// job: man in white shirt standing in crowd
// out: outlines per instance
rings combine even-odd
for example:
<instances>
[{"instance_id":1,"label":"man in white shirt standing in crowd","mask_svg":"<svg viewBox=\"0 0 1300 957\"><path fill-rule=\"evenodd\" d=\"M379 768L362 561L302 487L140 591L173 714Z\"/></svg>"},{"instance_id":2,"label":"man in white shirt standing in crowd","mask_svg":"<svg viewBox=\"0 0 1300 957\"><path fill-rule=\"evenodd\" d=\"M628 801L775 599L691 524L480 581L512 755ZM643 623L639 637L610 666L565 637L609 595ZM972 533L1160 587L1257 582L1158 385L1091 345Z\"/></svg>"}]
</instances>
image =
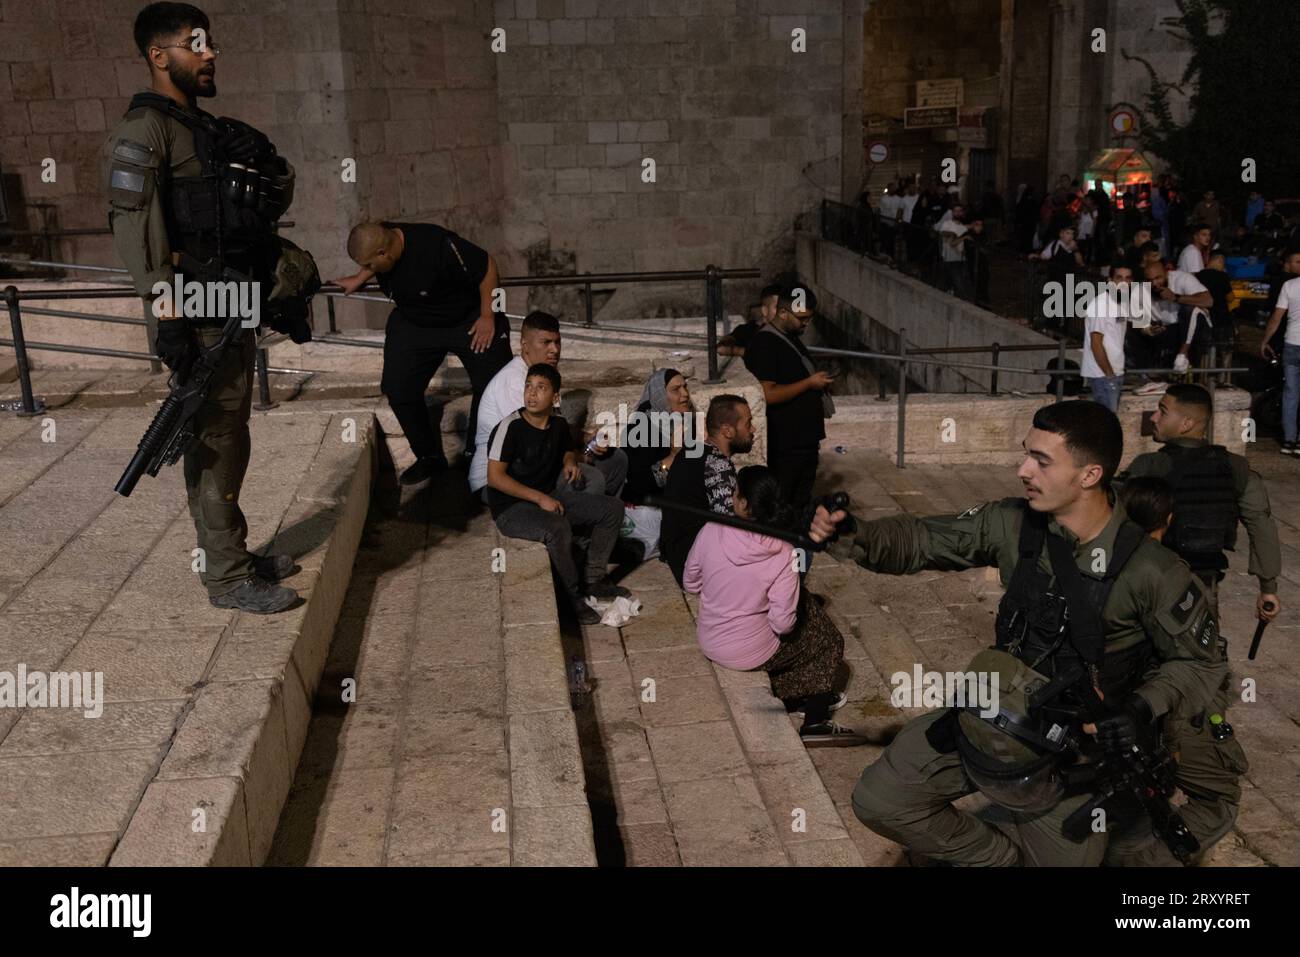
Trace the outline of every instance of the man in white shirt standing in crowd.
<instances>
[{"instance_id":1,"label":"man in white shirt standing in crowd","mask_svg":"<svg viewBox=\"0 0 1300 957\"><path fill-rule=\"evenodd\" d=\"M1190 242L1181 252L1177 262L1177 270L1194 275L1207 267L1213 238L1213 232L1209 226L1199 223L1193 230Z\"/></svg>"},{"instance_id":2,"label":"man in white shirt standing in crowd","mask_svg":"<svg viewBox=\"0 0 1300 957\"><path fill-rule=\"evenodd\" d=\"M1085 343L1080 370L1083 377L1087 379L1094 401L1117 413L1124 374L1124 346L1132 287L1132 269L1126 262L1111 264L1109 270L1110 288L1104 286L1100 295L1095 296L1087 307L1085 317Z\"/></svg>"},{"instance_id":3,"label":"man in white shirt standing in crowd","mask_svg":"<svg viewBox=\"0 0 1300 957\"><path fill-rule=\"evenodd\" d=\"M476 425L476 445L468 476L471 492L479 495L487 485L488 445L492 431L501 421L524 405L524 390L528 367L542 362L557 368L561 355L561 336L557 318L543 311L533 311L524 318L520 334L520 352L493 377L484 390L479 403ZM589 451L585 459L580 453L579 461L584 483L582 492L619 496L627 473L627 455L623 450L601 445Z\"/></svg>"},{"instance_id":4,"label":"man in white shirt standing in crowd","mask_svg":"<svg viewBox=\"0 0 1300 957\"><path fill-rule=\"evenodd\" d=\"M1262 359L1271 360L1276 359L1276 352L1269 343L1278 329L1283 317L1287 316L1282 357L1284 376L1283 407L1283 426L1284 434L1281 453L1294 456L1300 455L1300 447L1297 443L1297 416L1300 411L1300 251L1292 251L1284 259L1284 272L1297 276L1283 284L1274 310L1267 323L1260 351Z\"/></svg>"}]
</instances>

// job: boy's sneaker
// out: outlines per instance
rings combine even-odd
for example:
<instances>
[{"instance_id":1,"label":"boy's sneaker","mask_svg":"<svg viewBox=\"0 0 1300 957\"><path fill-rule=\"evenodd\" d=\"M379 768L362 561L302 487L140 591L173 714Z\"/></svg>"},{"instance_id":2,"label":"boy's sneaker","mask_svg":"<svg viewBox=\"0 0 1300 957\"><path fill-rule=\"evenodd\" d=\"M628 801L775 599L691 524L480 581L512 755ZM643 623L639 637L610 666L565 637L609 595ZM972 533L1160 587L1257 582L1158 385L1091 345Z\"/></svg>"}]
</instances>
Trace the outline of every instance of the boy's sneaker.
<instances>
[{"instance_id":1,"label":"boy's sneaker","mask_svg":"<svg viewBox=\"0 0 1300 957\"><path fill-rule=\"evenodd\" d=\"M429 480L437 473L446 469L448 465L444 457L428 456L417 459L415 463L402 473L399 480L400 484L404 486L410 486L417 485Z\"/></svg>"},{"instance_id":2,"label":"boy's sneaker","mask_svg":"<svg viewBox=\"0 0 1300 957\"><path fill-rule=\"evenodd\" d=\"M1281 445L1280 452L1284 455L1300 455L1300 443L1294 442L1287 442L1283 441Z\"/></svg>"},{"instance_id":3,"label":"boy's sneaker","mask_svg":"<svg viewBox=\"0 0 1300 957\"><path fill-rule=\"evenodd\" d=\"M632 597L632 593L629 589L615 584L607 575L588 586L587 594L600 600L612 600L619 597L628 598Z\"/></svg>"}]
</instances>

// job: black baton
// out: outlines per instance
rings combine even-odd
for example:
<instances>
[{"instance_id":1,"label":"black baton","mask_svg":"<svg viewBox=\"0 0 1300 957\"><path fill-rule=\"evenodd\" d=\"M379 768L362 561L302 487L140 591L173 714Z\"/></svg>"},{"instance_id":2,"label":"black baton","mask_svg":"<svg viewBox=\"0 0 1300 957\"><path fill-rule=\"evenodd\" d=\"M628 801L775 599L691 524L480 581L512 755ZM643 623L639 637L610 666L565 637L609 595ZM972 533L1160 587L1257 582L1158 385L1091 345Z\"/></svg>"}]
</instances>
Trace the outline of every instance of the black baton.
<instances>
[{"instance_id":1,"label":"black baton","mask_svg":"<svg viewBox=\"0 0 1300 957\"><path fill-rule=\"evenodd\" d=\"M1261 642L1263 634L1269 622L1261 619L1256 628L1248 654L1248 660L1254 660ZM1274 610L1275 606L1271 601L1264 604L1264 610L1270 612Z\"/></svg>"},{"instance_id":2,"label":"black baton","mask_svg":"<svg viewBox=\"0 0 1300 957\"><path fill-rule=\"evenodd\" d=\"M717 513L676 502L657 496L647 496L644 504L663 510L669 510L696 517L702 521L726 525L779 539L809 550L822 550L825 544L815 542L808 537L792 530L737 517L729 514Z\"/></svg>"}]
</instances>

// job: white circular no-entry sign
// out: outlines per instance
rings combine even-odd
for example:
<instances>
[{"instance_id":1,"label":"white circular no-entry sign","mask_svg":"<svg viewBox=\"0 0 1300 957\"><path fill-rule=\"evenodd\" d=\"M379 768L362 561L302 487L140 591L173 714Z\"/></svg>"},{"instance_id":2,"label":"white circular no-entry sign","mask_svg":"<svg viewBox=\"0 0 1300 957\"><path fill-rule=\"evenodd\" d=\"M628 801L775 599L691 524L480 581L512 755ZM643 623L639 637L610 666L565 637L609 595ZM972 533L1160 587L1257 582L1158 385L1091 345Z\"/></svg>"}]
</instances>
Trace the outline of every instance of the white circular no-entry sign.
<instances>
[{"instance_id":1,"label":"white circular no-entry sign","mask_svg":"<svg viewBox=\"0 0 1300 957\"><path fill-rule=\"evenodd\" d=\"M872 163L878 164L884 162L888 156L888 148L886 144L882 142L874 142L870 144L868 151L868 156Z\"/></svg>"}]
</instances>

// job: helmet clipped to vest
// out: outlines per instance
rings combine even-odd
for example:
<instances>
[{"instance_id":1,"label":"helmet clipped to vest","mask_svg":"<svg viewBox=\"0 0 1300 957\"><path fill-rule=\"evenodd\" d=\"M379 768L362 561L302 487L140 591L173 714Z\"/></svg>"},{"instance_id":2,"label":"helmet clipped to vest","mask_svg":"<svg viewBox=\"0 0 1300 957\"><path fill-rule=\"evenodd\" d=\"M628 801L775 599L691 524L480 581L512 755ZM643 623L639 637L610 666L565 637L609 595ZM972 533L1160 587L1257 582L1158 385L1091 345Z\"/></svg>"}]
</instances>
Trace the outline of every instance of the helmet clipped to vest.
<instances>
[{"instance_id":1,"label":"helmet clipped to vest","mask_svg":"<svg viewBox=\"0 0 1300 957\"><path fill-rule=\"evenodd\" d=\"M965 772L973 784L994 803L1023 813L1041 813L1055 806L1066 794L1061 772L1062 765L1074 757L1074 741L1066 727L1043 718L1031 702L1031 696L1049 684L1048 679L1008 652L989 648L976 655L967 669L998 689L990 714L982 713L978 706L968 703L957 712L956 744Z\"/></svg>"}]
</instances>

